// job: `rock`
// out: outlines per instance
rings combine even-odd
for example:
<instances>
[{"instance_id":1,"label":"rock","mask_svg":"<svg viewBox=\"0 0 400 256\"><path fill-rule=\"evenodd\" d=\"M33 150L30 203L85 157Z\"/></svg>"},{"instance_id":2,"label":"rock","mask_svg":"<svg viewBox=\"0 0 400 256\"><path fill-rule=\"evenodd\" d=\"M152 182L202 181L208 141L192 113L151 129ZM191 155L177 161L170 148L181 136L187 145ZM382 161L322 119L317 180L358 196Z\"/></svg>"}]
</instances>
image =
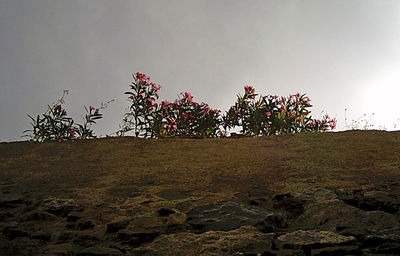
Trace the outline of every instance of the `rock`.
<instances>
[{"instance_id":1,"label":"rock","mask_svg":"<svg viewBox=\"0 0 400 256\"><path fill-rule=\"evenodd\" d=\"M118 230L126 228L129 224L130 223L130 219L123 219L125 220L121 220L117 221L107 224L107 228L106 233L113 233L118 232Z\"/></svg>"},{"instance_id":2,"label":"rock","mask_svg":"<svg viewBox=\"0 0 400 256\"><path fill-rule=\"evenodd\" d=\"M157 213L161 216L163 217L168 216L175 213L175 211L171 209L167 208L162 208L158 210Z\"/></svg>"},{"instance_id":3,"label":"rock","mask_svg":"<svg viewBox=\"0 0 400 256\"><path fill-rule=\"evenodd\" d=\"M362 251L357 247L359 246L351 245L349 246L340 246L328 247L317 249L312 249L311 252L311 256L333 256L338 255L336 256L347 255L363 255Z\"/></svg>"},{"instance_id":4,"label":"rock","mask_svg":"<svg viewBox=\"0 0 400 256\"><path fill-rule=\"evenodd\" d=\"M6 211L1 210L0 213L0 221L4 221L13 216L12 214Z\"/></svg>"},{"instance_id":5,"label":"rock","mask_svg":"<svg viewBox=\"0 0 400 256\"><path fill-rule=\"evenodd\" d=\"M24 195L11 193L12 194L2 194L0 198L0 207L14 208L23 205L25 199Z\"/></svg>"},{"instance_id":6,"label":"rock","mask_svg":"<svg viewBox=\"0 0 400 256\"><path fill-rule=\"evenodd\" d=\"M73 211L69 213L67 217L67 221L69 222L73 222L78 221L78 220L83 218L84 216L81 212L75 211Z\"/></svg>"},{"instance_id":7,"label":"rock","mask_svg":"<svg viewBox=\"0 0 400 256\"><path fill-rule=\"evenodd\" d=\"M133 250L133 255L143 255L147 256L154 255L262 255L277 255L272 253L273 251L273 234L263 234L254 227L244 226L238 229L229 231L211 231L200 234L188 233L179 233L162 235L149 244ZM296 255L293 250L290 254L286 255ZM297 255L304 255L303 253Z\"/></svg>"},{"instance_id":8,"label":"rock","mask_svg":"<svg viewBox=\"0 0 400 256\"><path fill-rule=\"evenodd\" d=\"M396 255L400 255L400 228L396 228L394 229L390 229L384 230L380 232L366 236L364 240L363 241L363 247L366 248L370 248L377 253L382 253Z\"/></svg>"},{"instance_id":9,"label":"rock","mask_svg":"<svg viewBox=\"0 0 400 256\"><path fill-rule=\"evenodd\" d=\"M333 202L327 202L320 204L315 204L311 206L299 217L291 223L291 227L298 229L316 229L337 232L343 235L349 235L361 238L369 234L394 227L399 226L399 222L396 217L388 213L380 211L368 211L370 212L363 211L355 207L348 205L341 201L335 201Z\"/></svg>"},{"instance_id":10,"label":"rock","mask_svg":"<svg viewBox=\"0 0 400 256\"><path fill-rule=\"evenodd\" d=\"M76 239L75 237L74 243L79 245L83 247L89 247L96 246L99 242L101 240L99 234L90 232L92 233L85 233L77 234Z\"/></svg>"},{"instance_id":11,"label":"rock","mask_svg":"<svg viewBox=\"0 0 400 256\"><path fill-rule=\"evenodd\" d=\"M3 233L6 237L10 239L14 239L18 237L28 237L28 233L25 231L17 227L13 227L9 226L9 227L4 228Z\"/></svg>"},{"instance_id":12,"label":"rock","mask_svg":"<svg viewBox=\"0 0 400 256\"><path fill-rule=\"evenodd\" d=\"M117 238L122 241L123 241L133 247L138 247L145 243L148 243L154 240L161 233L148 231L149 232L137 232L130 230L123 229L118 232Z\"/></svg>"},{"instance_id":13,"label":"rock","mask_svg":"<svg viewBox=\"0 0 400 256\"><path fill-rule=\"evenodd\" d=\"M278 237L277 239L284 249L300 249L304 250L307 254L311 249L315 249L327 247L340 246L355 245L357 241L354 237L350 236L343 236L332 232L326 231L322 231L314 230L308 231L298 230Z\"/></svg>"},{"instance_id":14,"label":"rock","mask_svg":"<svg viewBox=\"0 0 400 256\"><path fill-rule=\"evenodd\" d=\"M356 207L350 205L339 199L339 197L331 191L326 189L314 189L305 191L302 193L294 193L289 196L290 197L304 202L304 212L299 216L289 222L289 227L294 229L317 230L323 230L335 232L344 235L354 236L358 239L362 239L367 235L387 229L399 226L400 224L398 219L394 215L381 211L364 211Z\"/></svg>"},{"instance_id":15,"label":"rock","mask_svg":"<svg viewBox=\"0 0 400 256\"><path fill-rule=\"evenodd\" d=\"M62 199L50 197L51 198L48 198L43 201L44 205L44 209L48 212L58 216L66 217L73 209L78 207L78 206L73 199Z\"/></svg>"},{"instance_id":16,"label":"rock","mask_svg":"<svg viewBox=\"0 0 400 256\"><path fill-rule=\"evenodd\" d=\"M45 251L47 254L45 255L58 256L66 256L75 255L77 250L77 248L71 244L69 243L64 243L62 244L53 244L46 247Z\"/></svg>"},{"instance_id":17,"label":"rock","mask_svg":"<svg viewBox=\"0 0 400 256\"><path fill-rule=\"evenodd\" d=\"M87 219L84 219L80 220L77 224L77 229L81 230L85 230L90 229L96 226L95 225L95 224L93 220Z\"/></svg>"},{"instance_id":18,"label":"rock","mask_svg":"<svg viewBox=\"0 0 400 256\"><path fill-rule=\"evenodd\" d=\"M400 207L400 203L397 197L388 192L375 190L365 191L360 189L352 191L336 191L342 201L348 204L367 211L378 211L376 210L384 211L390 213L397 213Z\"/></svg>"},{"instance_id":19,"label":"rock","mask_svg":"<svg viewBox=\"0 0 400 256\"><path fill-rule=\"evenodd\" d=\"M282 225L282 221L279 216L272 212L260 207L250 206L235 202L226 202L222 203L219 203L197 207L191 210L188 214L187 222L195 232L200 233L213 230L216 231L224 231L233 230L243 226L255 226L260 230L264 232L270 232L274 230L276 226Z\"/></svg>"},{"instance_id":20,"label":"rock","mask_svg":"<svg viewBox=\"0 0 400 256\"><path fill-rule=\"evenodd\" d=\"M47 212L35 211L34 211L24 218L24 221L54 221L58 220L58 217L52 214Z\"/></svg>"},{"instance_id":21,"label":"rock","mask_svg":"<svg viewBox=\"0 0 400 256\"><path fill-rule=\"evenodd\" d=\"M275 202L274 205L274 209L284 210L286 213L288 218L291 219L295 218L299 216L304 212L304 208L305 200L298 198L297 198L290 194L279 194L273 197Z\"/></svg>"},{"instance_id":22,"label":"rock","mask_svg":"<svg viewBox=\"0 0 400 256\"><path fill-rule=\"evenodd\" d=\"M49 232L35 232L37 233L33 233L30 237L33 239L36 239L44 241L50 241L52 236L53 235Z\"/></svg>"},{"instance_id":23,"label":"rock","mask_svg":"<svg viewBox=\"0 0 400 256\"><path fill-rule=\"evenodd\" d=\"M360 208L364 210L370 210L374 211L379 210L391 213L396 213L398 210L400 204L398 200L392 196L388 192L378 191L367 191L369 192L364 192L363 196L359 199L358 206Z\"/></svg>"},{"instance_id":24,"label":"rock","mask_svg":"<svg viewBox=\"0 0 400 256\"><path fill-rule=\"evenodd\" d=\"M103 247L89 247L91 248L87 248L79 252L76 256L116 256L123 255L122 252L116 249Z\"/></svg>"},{"instance_id":25,"label":"rock","mask_svg":"<svg viewBox=\"0 0 400 256\"><path fill-rule=\"evenodd\" d=\"M73 240L75 237L76 236L75 233L71 232L65 232L61 234L58 238L58 240L62 241L66 241Z\"/></svg>"},{"instance_id":26,"label":"rock","mask_svg":"<svg viewBox=\"0 0 400 256\"><path fill-rule=\"evenodd\" d=\"M137 233L154 233L161 234L175 232L181 232L187 230L186 225L186 214L184 213L177 212L165 217L161 217L157 215L155 216L147 216L137 217L133 219L125 229L133 231Z\"/></svg>"},{"instance_id":27,"label":"rock","mask_svg":"<svg viewBox=\"0 0 400 256\"><path fill-rule=\"evenodd\" d=\"M179 191L172 189L170 190L165 190L161 191L156 195L164 199L169 200L177 200L184 199L188 197L189 197L188 193L183 191Z\"/></svg>"}]
</instances>

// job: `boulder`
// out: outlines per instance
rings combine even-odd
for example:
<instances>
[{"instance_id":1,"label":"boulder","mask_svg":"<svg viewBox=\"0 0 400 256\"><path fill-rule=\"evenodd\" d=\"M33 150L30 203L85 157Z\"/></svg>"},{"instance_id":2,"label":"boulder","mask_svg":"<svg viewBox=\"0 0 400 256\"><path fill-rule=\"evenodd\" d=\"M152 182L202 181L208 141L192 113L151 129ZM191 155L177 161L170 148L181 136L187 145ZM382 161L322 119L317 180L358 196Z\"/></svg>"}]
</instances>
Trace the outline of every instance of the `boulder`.
<instances>
[{"instance_id":1,"label":"boulder","mask_svg":"<svg viewBox=\"0 0 400 256\"><path fill-rule=\"evenodd\" d=\"M79 252L76 256L119 256L124 254L120 251L116 249L103 247L89 247L91 248L87 248Z\"/></svg>"},{"instance_id":2,"label":"boulder","mask_svg":"<svg viewBox=\"0 0 400 256\"><path fill-rule=\"evenodd\" d=\"M256 226L260 231L267 232L272 232L278 225L278 227L283 225L281 217L273 212L267 210L263 208L254 206L247 205L232 201L224 202L202 206L192 209L188 214L187 222L193 231L199 233L203 233L207 231L227 231L236 229L242 226Z\"/></svg>"},{"instance_id":3,"label":"boulder","mask_svg":"<svg viewBox=\"0 0 400 256\"><path fill-rule=\"evenodd\" d=\"M332 232L326 231L311 230L307 231L302 230L298 230L293 232L282 235L277 238L278 241L284 249L302 249L308 254L312 249L316 249L328 247L355 245L357 241L354 237L350 236L343 236Z\"/></svg>"},{"instance_id":4,"label":"boulder","mask_svg":"<svg viewBox=\"0 0 400 256\"><path fill-rule=\"evenodd\" d=\"M77 229L82 230L93 229L91 228L95 227L95 225L94 221L90 219L83 219L79 220L76 226L77 226Z\"/></svg>"},{"instance_id":5,"label":"boulder","mask_svg":"<svg viewBox=\"0 0 400 256\"><path fill-rule=\"evenodd\" d=\"M211 231L200 234L188 233L181 233L161 235L149 244L133 250L133 255L153 255L226 255L276 255L271 253L273 250L273 234L265 234L259 231L254 227L244 226L238 229L229 231ZM291 251L291 254L286 255L296 255L295 251ZM301 256L305 254L297 254Z\"/></svg>"},{"instance_id":6,"label":"boulder","mask_svg":"<svg viewBox=\"0 0 400 256\"><path fill-rule=\"evenodd\" d=\"M121 229L122 229L126 228L129 224L130 223L130 219L122 219L124 220L120 220L109 223L107 225L106 233L113 233L117 232Z\"/></svg>"},{"instance_id":7,"label":"boulder","mask_svg":"<svg viewBox=\"0 0 400 256\"><path fill-rule=\"evenodd\" d=\"M25 217L24 216L23 221L54 221L58 220L58 217L53 214L46 212L38 211L34 211L30 213Z\"/></svg>"},{"instance_id":8,"label":"boulder","mask_svg":"<svg viewBox=\"0 0 400 256\"><path fill-rule=\"evenodd\" d=\"M78 206L73 199L63 199L51 197L49 197L43 201L43 206L44 210L55 215L65 217L75 208L79 207Z\"/></svg>"}]
</instances>

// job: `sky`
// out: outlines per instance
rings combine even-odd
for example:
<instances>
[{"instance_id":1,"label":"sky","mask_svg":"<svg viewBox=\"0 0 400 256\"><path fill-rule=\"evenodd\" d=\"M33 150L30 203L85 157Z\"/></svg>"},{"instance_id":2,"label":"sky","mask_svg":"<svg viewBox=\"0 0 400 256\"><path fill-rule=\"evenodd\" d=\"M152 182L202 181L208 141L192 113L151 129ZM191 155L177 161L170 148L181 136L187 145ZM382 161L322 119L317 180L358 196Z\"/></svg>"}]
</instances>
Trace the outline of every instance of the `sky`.
<instances>
[{"instance_id":1,"label":"sky","mask_svg":"<svg viewBox=\"0 0 400 256\"><path fill-rule=\"evenodd\" d=\"M47 105L57 101L65 89L69 90L65 105L67 112L77 122L81 124L85 105L100 106L101 102L116 100L103 110L104 117L93 128L97 135L103 136L115 133L118 129L129 103L124 92L128 90L134 73L138 71L149 75L152 81L161 84L160 99L172 101L182 92L190 91L197 102L207 102L212 107L226 111L235 102L237 94L243 94L245 84L254 86L258 94L287 96L298 92L308 94L313 106L310 110L313 118L321 118L325 114L337 118L337 131L348 129L352 120L368 119L375 129L395 130L400 127L400 110L398 103L400 88L400 1L394 0L277 1L259 0L157 0L135 1L107 0L0 0L0 141L28 140L21 137L23 130L31 128L28 114L35 116L46 111ZM347 128L345 121L345 108L347 120Z\"/></svg>"}]
</instances>

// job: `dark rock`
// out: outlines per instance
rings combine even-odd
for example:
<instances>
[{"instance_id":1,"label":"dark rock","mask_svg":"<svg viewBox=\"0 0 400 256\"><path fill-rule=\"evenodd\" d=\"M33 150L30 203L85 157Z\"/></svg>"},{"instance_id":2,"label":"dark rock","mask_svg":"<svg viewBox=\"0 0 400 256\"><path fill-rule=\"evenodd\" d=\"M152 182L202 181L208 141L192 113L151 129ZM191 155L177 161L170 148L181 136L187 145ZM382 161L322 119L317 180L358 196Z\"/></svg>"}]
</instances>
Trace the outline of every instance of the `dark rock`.
<instances>
[{"instance_id":1,"label":"dark rock","mask_svg":"<svg viewBox=\"0 0 400 256\"><path fill-rule=\"evenodd\" d=\"M158 210L157 213L161 216L163 217L168 216L175 213L175 211L171 209L167 208L162 208Z\"/></svg>"},{"instance_id":2,"label":"dark rock","mask_svg":"<svg viewBox=\"0 0 400 256\"><path fill-rule=\"evenodd\" d=\"M18 207L23 205L25 198L26 197L20 194L2 194L0 197L0 207L4 207L13 208Z\"/></svg>"},{"instance_id":3,"label":"dark rock","mask_svg":"<svg viewBox=\"0 0 400 256\"><path fill-rule=\"evenodd\" d=\"M387 229L399 226L400 224L398 219L394 215L381 211L364 211L348 204L339 199L337 195L331 191L326 189L317 188L308 190L301 193L294 193L289 196L295 199L304 201L304 213L289 222L289 227L294 229L317 230L326 230L339 233L339 234L353 236L358 239L362 239L367 235ZM338 195L342 197L344 195Z\"/></svg>"},{"instance_id":4,"label":"dark rock","mask_svg":"<svg viewBox=\"0 0 400 256\"><path fill-rule=\"evenodd\" d=\"M236 229L242 226L256 226L261 231L269 232L275 229L275 227L281 225L282 221L279 216L272 212L268 211L261 207L249 206L235 202L226 202L222 203L219 203L198 207L189 212L187 222L195 232L201 233L212 230L217 231L217 230L226 231Z\"/></svg>"},{"instance_id":5,"label":"dark rock","mask_svg":"<svg viewBox=\"0 0 400 256\"><path fill-rule=\"evenodd\" d=\"M83 218L84 216L81 212L73 211L74 212L70 212L67 217L67 221L69 222L73 222L78 221L78 220Z\"/></svg>"},{"instance_id":6,"label":"dark rock","mask_svg":"<svg viewBox=\"0 0 400 256\"><path fill-rule=\"evenodd\" d=\"M370 190L372 191L364 191L359 189L352 191L344 191L338 190L337 193L339 196L339 198L348 204L367 211L378 211L376 210L384 211L390 213L397 213L399 209L400 203L397 197L388 192L384 191Z\"/></svg>"},{"instance_id":7,"label":"dark rock","mask_svg":"<svg viewBox=\"0 0 400 256\"><path fill-rule=\"evenodd\" d=\"M278 237L277 239L278 241L284 249L300 249L304 250L307 254L311 249L315 249L327 247L340 246L355 245L357 241L354 237L350 236L343 236L332 232L326 231L322 231L314 230L308 231L298 230Z\"/></svg>"},{"instance_id":8,"label":"dark rock","mask_svg":"<svg viewBox=\"0 0 400 256\"><path fill-rule=\"evenodd\" d=\"M369 192L364 192L363 196L359 199L358 207L364 210L370 210L374 211L379 210L391 213L396 213L398 210L400 202L394 197L389 194L391 193L380 191L367 191Z\"/></svg>"},{"instance_id":9,"label":"dark rock","mask_svg":"<svg viewBox=\"0 0 400 256\"><path fill-rule=\"evenodd\" d=\"M62 199L50 197L50 198L44 200L44 209L48 212L58 216L66 217L73 209L78 207L78 206L73 199Z\"/></svg>"},{"instance_id":10,"label":"dark rock","mask_svg":"<svg viewBox=\"0 0 400 256\"><path fill-rule=\"evenodd\" d=\"M66 243L62 244L53 244L46 247L45 251L47 254L45 255L58 256L67 256L76 255L77 249L75 246L69 243Z\"/></svg>"},{"instance_id":11,"label":"dark rock","mask_svg":"<svg viewBox=\"0 0 400 256\"><path fill-rule=\"evenodd\" d=\"M295 197L290 194L279 194L274 197L275 204L274 202L274 208L276 209L280 209L284 210L287 214L289 219L295 218L299 216L304 212L304 208L305 200L298 198Z\"/></svg>"},{"instance_id":12,"label":"dark rock","mask_svg":"<svg viewBox=\"0 0 400 256\"><path fill-rule=\"evenodd\" d=\"M44 241L50 241L52 236L53 235L49 232L36 232L38 233L34 233L30 236L32 239L36 239Z\"/></svg>"},{"instance_id":13,"label":"dark rock","mask_svg":"<svg viewBox=\"0 0 400 256\"><path fill-rule=\"evenodd\" d=\"M14 239L18 237L28 237L28 233L26 231L19 229L21 228L15 227L6 227L5 229L4 227L3 233L6 237L10 239Z\"/></svg>"},{"instance_id":14,"label":"dark rock","mask_svg":"<svg viewBox=\"0 0 400 256\"><path fill-rule=\"evenodd\" d=\"M91 247L96 246L99 242L101 240L99 235L95 233L84 233L82 234L78 234L75 239L74 242L74 243L79 245L83 247Z\"/></svg>"},{"instance_id":15,"label":"dark rock","mask_svg":"<svg viewBox=\"0 0 400 256\"><path fill-rule=\"evenodd\" d=\"M129 224L130 223L130 219L123 219L125 220L121 220L117 221L107 224L107 228L106 233L113 233L118 232L118 230L126 228Z\"/></svg>"},{"instance_id":16,"label":"dark rock","mask_svg":"<svg viewBox=\"0 0 400 256\"><path fill-rule=\"evenodd\" d=\"M80 230L85 230L90 229L96 226L95 225L95 224L93 220L87 219L82 219L84 220L80 220L77 224L77 228Z\"/></svg>"},{"instance_id":17,"label":"dark rock","mask_svg":"<svg viewBox=\"0 0 400 256\"><path fill-rule=\"evenodd\" d=\"M315 204L308 207L304 213L293 222L291 224L292 228L304 229L314 229L335 231L343 235L349 235L361 238L369 234L386 229L399 226L399 222L396 217L388 213L380 211L371 211L367 212L346 204L341 201L333 201L319 204Z\"/></svg>"},{"instance_id":18,"label":"dark rock","mask_svg":"<svg viewBox=\"0 0 400 256\"><path fill-rule=\"evenodd\" d=\"M348 246L340 246L328 247L317 249L312 249L311 252L311 256L333 256L352 255L363 255L362 251L355 245L352 245Z\"/></svg>"},{"instance_id":19,"label":"dark rock","mask_svg":"<svg viewBox=\"0 0 400 256\"><path fill-rule=\"evenodd\" d=\"M91 248L87 248L79 252L76 256L118 256L123 255L122 252L116 249L103 247L89 247Z\"/></svg>"},{"instance_id":20,"label":"dark rock","mask_svg":"<svg viewBox=\"0 0 400 256\"><path fill-rule=\"evenodd\" d=\"M363 247L365 248L369 248L373 249L374 252L378 253L382 253L396 255L400 255L400 228L397 228L393 229L389 229L366 236L363 241Z\"/></svg>"},{"instance_id":21,"label":"dark rock","mask_svg":"<svg viewBox=\"0 0 400 256\"><path fill-rule=\"evenodd\" d=\"M62 241L66 241L73 240L75 237L76 236L75 233L71 232L65 232L61 234L58 238L58 240Z\"/></svg>"},{"instance_id":22,"label":"dark rock","mask_svg":"<svg viewBox=\"0 0 400 256\"><path fill-rule=\"evenodd\" d=\"M52 214L47 212L35 211L34 211L24 218L24 221L54 221L58 220L58 217Z\"/></svg>"},{"instance_id":23,"label":"dark rock","mask_svg":"<svg viewBox=\"0 0 400 256\"><path fill-rule=\"evenodd\" d=\"M159 236L159 233L136 233L132 235L128 242L129 245L135 248L136 247L138 247L145 243L148 243L152 241L158 236Z\"/></svg>"},{"instance_id":24,"label":"dark rock","mask_svg":"<svg viewBox=\"0 0 400 256\"><path fill-rule=\"evenodd\" d=\"M150 232L137 232L129 230L124 229L119 231L117 236L120 240L124 241L133 247L137 247L145 243L147 243L152 241L161 233L154 232L148 231Z\"/></svg>"},{"instance_id":25,"label":"dark rock","mask_svg":"<svg viewBox=\"0 0 400 256\"><path fill-rule=\"evenodd\" d=\"M4 221L13 216L12 214L6 211L0 211L0 221Z\"/></svg>"}]
</instances>

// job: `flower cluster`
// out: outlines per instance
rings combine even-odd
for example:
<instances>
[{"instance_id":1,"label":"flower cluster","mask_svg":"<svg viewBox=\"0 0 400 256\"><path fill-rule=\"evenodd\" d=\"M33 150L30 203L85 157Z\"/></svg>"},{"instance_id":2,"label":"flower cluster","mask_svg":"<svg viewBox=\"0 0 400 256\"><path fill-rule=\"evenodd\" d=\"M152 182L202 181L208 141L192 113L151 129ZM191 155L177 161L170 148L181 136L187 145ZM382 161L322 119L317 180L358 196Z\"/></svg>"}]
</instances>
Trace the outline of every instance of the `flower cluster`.
<instances>
[{"instance_id":1,"label":"flower cluster","mask_svg":"<svg viewBox=\"0 0 400 256\"><path fill-rule=\"evenodd\" d=\"M186 135L190 136L213 137L217 136L218 128L220 124L220 110L211 109L209 105L203 102L199 103L193 100L193 96L188 92L180 94L182 95L172 103L167 101L163 101L160 106L160 107L156 113L156 122L154 127L156 130L156 137L165 136L175 136Z\"/></svg>"},{"instance_id":2,"label":"flower cluster","mask_svg":"<svg viewBox=\"0 0 400 256\"><path fill-rule=\"evenodd\" d=\"M69 92L65 90L63 95L59 101L51 106L48 104L48 110L43 115L39 115L35 118L29 115L28 115L32 121L32 130L25 130L24 133L31 133L24 136L31 137L34 141L39 142L53 140L61 142L69 140L80 139L96 138L91 127L92 124L97 122L95 120L102 118L102 114L99 113L99 109L90 106L89 111L85 106L86 112L84 124L76 124L72 118L67 116L67 111L61 106L64 102L64 95Z\"/></svg>"},{"instance_id":3,"label":"flower cluster","mask_svg":"<svg viewBox=\"0 0 400 256\"><path fill-rule=\"evenodd\" d=\"M310 112L308 108L312 106L309 97L298 93L287 97L279 97L275 95L260 96L258 100L255 99L257 95L253 87L249 86L244 87L245 92L243 96L238 95L236 104L230 108L223 117L223 125L226 130L238 126L242 128L241 133L249 135L268 135L310 131L322 131L333 130L336 125L336 119L332 119L326 114L322 120L311 119L309 116Z\"/></svg>"},{"instance_id":4,"label":"flower cluster","mask_svg":"<svg viewBox=\"0 0 400 256\"><path fill-rule=\"evenodd\" d=\"M267 135L311 131L322 131L333 130L336 125L336 119L332 119L327 115L321 120L312 119L309 115L310 99L306 95L294 94L287 97L279 97L275 95L260 96L256 101L255 88L247 84L244 88L244 96L238 95L236 103L222 116L220 110L212 109L205 102L199 103L193 100L193 96L188 92L181 93L173 103L165 100L158 104L158 93L161 87L152 83L147 75L137 72L134 77L134 81L131 86L132 91L128 92L132 104L130 108L131 112L125 114L124 125L119 134L129 131L134 130L136 136L151 137L178 136L183 135L207 137L225 137L228 130L238 126L242 128L242 133L248 135Z\"/></svg>"},{"instance_id":5,"label":"flower cluster","mask_svg":"<svg viewBox=\"0 0 400 256\"><path fill-rule=\"evenodd\" d=\"M134 132L135 136L154 137L154 131L152 128L154 120L154 113L158 110L158 105L156 102L159 97L158 93L161 88L160 85L150 81L150 77L145 74L138 72L133 76L134 81L130 85L131 90L124 93L129 95L130 106L129 112L125 113L122 126L116 134L123 135L127 132L132 131Z\"/></svg>"}]
</instances>

